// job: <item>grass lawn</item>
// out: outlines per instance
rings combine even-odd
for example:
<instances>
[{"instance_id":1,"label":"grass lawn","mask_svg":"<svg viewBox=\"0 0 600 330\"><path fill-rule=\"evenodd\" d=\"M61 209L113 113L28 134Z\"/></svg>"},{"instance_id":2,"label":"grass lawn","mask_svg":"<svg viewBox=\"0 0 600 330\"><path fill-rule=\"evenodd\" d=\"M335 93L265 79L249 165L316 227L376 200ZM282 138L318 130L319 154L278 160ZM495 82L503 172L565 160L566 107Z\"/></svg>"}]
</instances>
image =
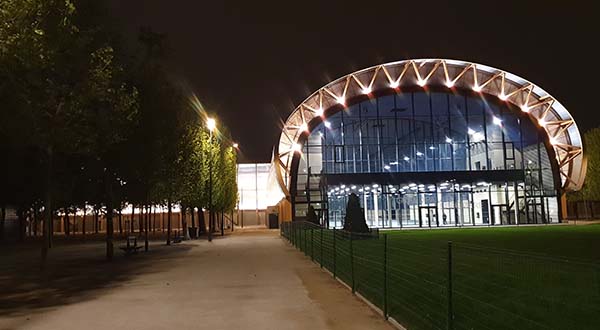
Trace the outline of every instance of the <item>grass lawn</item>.
<instances>
[{"instance_id":1,"label":"grass lawn","mask_svg":"<svg viewBox=\"0 0 600 330\"><path fill-rule=\"evenodd\" d=\"M342 235L334 235L332 230L308 229L296 225L296 230L288 233L299 248L376 305L387 310L389 315L410 329L448 329L450 300L453 314L452 323L454 329L600 329L600 226L555 226L428 230L386 231L387 241L382 234L378 239L348 239ZM449 292L448 241L452 241L452 296L449 300Z\"/></svg>"},{"instance_id":2,"label":"grass lawn","mask_svg":"<svg viewBox=\"0 0 600 330\"><path fill-rule=\"evenodd\" d=\"M489 228L478 228L431 230L410 230L382 232L388 233L392 236L409 240L419 240L426 241L436 244L445 244L449 241L460 243L471 244L498 249L506 249L519 251L528 254L541 254L561 258L573 259L591 262L600 262L600 225L583 225L579 226L559 225L549 226L532 226Z\"/></svg>"}]
</instances>

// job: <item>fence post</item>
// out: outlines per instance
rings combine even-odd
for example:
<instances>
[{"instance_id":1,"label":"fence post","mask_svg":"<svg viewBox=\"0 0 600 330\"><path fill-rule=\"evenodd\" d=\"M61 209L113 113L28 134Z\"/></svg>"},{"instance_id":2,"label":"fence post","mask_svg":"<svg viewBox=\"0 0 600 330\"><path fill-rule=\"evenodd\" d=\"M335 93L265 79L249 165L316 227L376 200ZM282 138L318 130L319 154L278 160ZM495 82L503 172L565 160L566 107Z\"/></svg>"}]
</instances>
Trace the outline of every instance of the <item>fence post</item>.
<instances>
[{"instance_id":1,"label":"fence post","mask_svg":"<svg viewBox=\"0 0 600 330\"><path fill-rule=\"evenodd\" d=\"M448 318L447 323L448 321L447 328L448 330L452 330L453 328L453 320L452 289L452 243L450 240L448 243L448 281L447 285L448 285L447 289L448 305Z\"/></svg>"},{"instance_id":2,"label":"fence post","mask_svg":"<svg viewBox=\"0 0 600 330\"><path fill-rule=\"evenodd\" d=\"M302 245L303 239L302 226L300 222L298 225L298 236L299 234L298 241L298 247L301 252L302 250Z\"/></svg>"},{"instance_id":3,"label":"fence post","mask_svg":"<svg viewBox=\"0 0 600 330\"><path fill-rule=\"evenodd\" d=\"M383 234L384 242L384 249L383 247L384 255L383 264L384 284L383 288L384 292L384 299L383 304L384 308L383 313L384 311L384 317L387 321L388 317L388 302L387 281L387 234Z\"/></svg>"},{"instance_id":4,"label":"fence post","mask_svg":"<svg viewBox=\"0 0 600 330\"><path fill-rule=\"evenodd\" d=\"M336 229L334 226L333 231L333 277L336 278L336 240Z\"/></svg>"},{"instance_id":5,"label":"fence post","mask_svg":"<svg viewBox=\"0 0 600 330\"><path fill-rule=\"evenodd\" d=\"M355 292L355 283L354 264L353 245L353 234L354 233L350 232L350 254L351 268L351 272L352 290L353 295Z\"/></svg>"},{"instance_id":6,"label":"fence post","mask_svg":"<svg viewBox=\"0 0 600 330\"><path fill-rule=\"evenodd\" d=\"M310 229L311 235L311 259L314 263L314 229L312 228Z\"/></svg>"},{"instance_id":7,"label":"fence post","mask_svg":"<svg viewBox=\"0 0 600 330\"><path fill-rule=\"evenodd\" d=\"M320 230L320 266L322 269L323 265L323 227L321 227Z\"/></svg>"},{"instance_id":8,"label":"fence post","mask_svg":"<svg viewBox=\"0 0 600 330\"><path fill-rule=\"evenodd\" d=\"M304 238L303 239L303 249L306 257L308 255L307 242L307 234L304 222L302 225L302 230Z\"/></svg>"}]
</instances>

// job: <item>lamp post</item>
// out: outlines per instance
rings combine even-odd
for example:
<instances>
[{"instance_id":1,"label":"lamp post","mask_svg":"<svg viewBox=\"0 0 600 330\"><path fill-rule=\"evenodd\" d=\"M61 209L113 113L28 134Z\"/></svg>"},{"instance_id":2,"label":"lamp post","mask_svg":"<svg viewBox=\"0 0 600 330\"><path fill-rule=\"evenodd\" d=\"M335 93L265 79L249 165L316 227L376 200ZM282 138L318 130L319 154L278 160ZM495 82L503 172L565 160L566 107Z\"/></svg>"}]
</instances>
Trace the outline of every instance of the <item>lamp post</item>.
<instances>
[{"instance_id":1,"label":"lamp post","mask_svg":"<svg viewBox=\"0 0 600 330\"><path fill-rule=\"evenodd\" d=\"M208 241L210 242L212 241L213 219L213 203L212 199L213 189L213 182L212 176L213 178L212 169L213 156L212 147L212 134L216 127L216 120L212 118L207 118L206 124L209 131L209 150L210 154L209 165L209 220Z\"/></svg>"}]
</instances>

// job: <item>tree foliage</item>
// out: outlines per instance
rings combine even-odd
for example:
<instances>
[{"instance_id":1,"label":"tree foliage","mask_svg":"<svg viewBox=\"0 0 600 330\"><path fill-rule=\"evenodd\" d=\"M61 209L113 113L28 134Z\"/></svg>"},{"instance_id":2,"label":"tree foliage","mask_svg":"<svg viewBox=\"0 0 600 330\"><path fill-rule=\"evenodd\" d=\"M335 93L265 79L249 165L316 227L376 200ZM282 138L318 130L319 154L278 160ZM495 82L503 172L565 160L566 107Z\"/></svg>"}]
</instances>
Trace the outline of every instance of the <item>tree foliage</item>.
<instances>
[{"instance_id":1,"label":"tree foliage","mask_svg":"<svg viewBox=\"0 0 600 330\"><path fill-rule=\"evenodd\" d=\"M0 6L0 151L12 161L0 161L4 189L0 195L0 205L10 205L33 212L44 209L49 213L58 209L71 210L88 206L105 210L108 220L113 211L129 203L139 205L162 204L181 204L186 207L209 208L223 212L233 209L237 201L236 172L236 152L231 146L231 139L225 127L220 126L212 137L204 126L207 114L194 107L187 92L171 80L163 65L166 53L165 37L146 29L141 30L138 51L126 51L110 28L99 3L91 0L2 0ZM213 190L208 192L209 172L213 174ZM213 197L212 206L208 202L211 192Z\"/></svg>"},{"instance_id":2,"label":"tree foliage","mask_svg":"<svg viewBox=\"0 0 600 330\"><path fill-rule=\"evenodd\" d=\"M587 160L587 169L585 181L582 189L578 192L570 194L569 199L574 200L587 200L596 201L600 200L600 128L594 128L584 134L584 153Z\"/></svg>"}]
</instances>

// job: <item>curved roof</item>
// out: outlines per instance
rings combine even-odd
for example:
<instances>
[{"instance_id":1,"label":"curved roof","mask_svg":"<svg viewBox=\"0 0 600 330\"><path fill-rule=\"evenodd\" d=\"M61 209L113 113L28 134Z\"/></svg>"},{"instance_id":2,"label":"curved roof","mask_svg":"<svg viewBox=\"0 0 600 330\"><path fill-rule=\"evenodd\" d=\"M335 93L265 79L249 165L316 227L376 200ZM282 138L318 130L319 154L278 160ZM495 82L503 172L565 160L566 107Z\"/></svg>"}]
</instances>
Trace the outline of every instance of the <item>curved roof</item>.
<instances>
[{"instance_id":1,"label":"curved roof","mask_svg":"<svg viewBox=\"0 0 600 330\"><path fill-rule=\"evenodd\" d=\"M378 65L349 74L329 83L313 93L298 106L285 121L278 145L275 146L273 161L277 179L284 193L289 196L293 157L301 150L300 137L309 131L309 122L317 117L325 118L329 108L346 105L346 101L354 97L377 92L381 90L400 89L407 87L442 86L449 89L456 88L467 89L495 96L501 100L517 106L544 129L555 152L563 190L574 191L581 189L585 176L585 165L581 135L573 118L566 108L548 93L538 86L514 74L484 65L451 59L413 59Z\"/></svg>"}]
</instances>

